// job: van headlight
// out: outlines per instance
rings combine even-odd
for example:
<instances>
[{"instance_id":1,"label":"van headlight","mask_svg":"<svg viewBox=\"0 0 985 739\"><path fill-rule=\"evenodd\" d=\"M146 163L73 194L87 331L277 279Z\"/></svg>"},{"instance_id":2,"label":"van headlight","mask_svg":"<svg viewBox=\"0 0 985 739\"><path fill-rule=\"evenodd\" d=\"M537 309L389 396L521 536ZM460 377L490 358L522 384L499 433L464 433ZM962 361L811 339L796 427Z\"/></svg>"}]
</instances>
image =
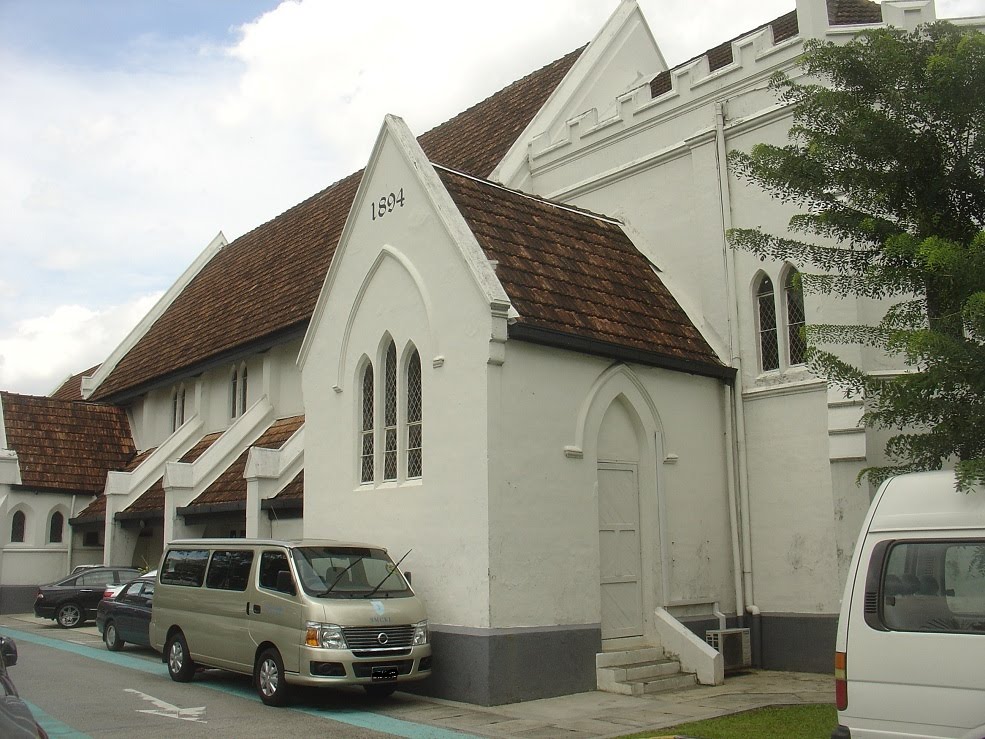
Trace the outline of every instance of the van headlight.
<instances>
[{"instance_id":1,"label":"van headlight","mask_svg":"<svg viewBox=\"0 0 985 739\"><path fill-rule=\"evenodd\" d=\"M428 622L426 619L415 624L412 645L415 646L426 645L429 641L429 635Z\"/></svg>"},{"instance_id":2,"label":"van headlight","mask_svg":"<svg viewBox=\"0 0 985 739\"><path fill-rule=\"evenodd\" d=\"M306 646L329 649L346 649L347 645L341 627L333 624L325 624L314 622L307 622L305 642Z\"/></svg>"}]
</instances>

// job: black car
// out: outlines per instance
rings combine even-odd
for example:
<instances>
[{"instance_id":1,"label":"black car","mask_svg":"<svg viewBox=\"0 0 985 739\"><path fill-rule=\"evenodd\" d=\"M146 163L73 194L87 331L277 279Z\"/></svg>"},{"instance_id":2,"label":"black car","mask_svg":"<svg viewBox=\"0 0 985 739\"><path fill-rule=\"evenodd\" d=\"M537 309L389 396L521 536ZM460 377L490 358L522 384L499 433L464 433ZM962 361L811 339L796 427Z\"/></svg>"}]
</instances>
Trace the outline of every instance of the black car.
<instances>
[{"instance_id":1,"label":"black car","mask_svg":"<svg viewBox=\"0 0 985 739\"><path fill-rule=\"evenodd\" d=\"M55 619L59 626L66 628L78 626L94 617L96 610L107 585L127 582L141 576L141 570L130 567L97 567L77 572L51 584L41 586L38 591L34 606L35 615L42 618Z\"/></svg>"},{"instance_id":2,"label":"black car","mask_svg":"<svg viewBox=\"0 0 985 739\"><path fill-rule=\"evenodd\" d=\"M17 650L15 642L8 637L0 636L0 736L12 739L47 739L48 735L36 722L27 704L20 698L7 670L17 663Z\"/></svg>"},{"instance_id":3,"label":"black car","mask_svg":"<svg viewBox=\"0 0 985 739\"><path fill-rule=\"evenodd\" d=\"M149 636L149 627L155 583L152 577L141 577L125 585L115 597L103 599L98 606L96 616L96 624L108 649L114 651L120 650L126 642L150 647Z\"/></svg>"}]
</instances>

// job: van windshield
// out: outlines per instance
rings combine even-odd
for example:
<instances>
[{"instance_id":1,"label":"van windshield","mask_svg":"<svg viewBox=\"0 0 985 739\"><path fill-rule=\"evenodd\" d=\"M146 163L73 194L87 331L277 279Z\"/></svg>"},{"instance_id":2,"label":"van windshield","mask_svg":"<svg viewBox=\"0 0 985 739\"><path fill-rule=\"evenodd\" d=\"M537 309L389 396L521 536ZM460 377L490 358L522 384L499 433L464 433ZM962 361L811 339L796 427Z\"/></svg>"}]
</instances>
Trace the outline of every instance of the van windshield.
<instances>
[{"instance_id":1,"label":"van windshield","mask_svg":"<svg viewBox=\"0 0 985 739\"><path fill-rule=\"evenodd\" d=\"M291 550L305 592L315 597L338 598L375 598L408 597L413 594L406 582L386 552L381 549L354 547L296 547Z\"/></svg>"}]
</instances>

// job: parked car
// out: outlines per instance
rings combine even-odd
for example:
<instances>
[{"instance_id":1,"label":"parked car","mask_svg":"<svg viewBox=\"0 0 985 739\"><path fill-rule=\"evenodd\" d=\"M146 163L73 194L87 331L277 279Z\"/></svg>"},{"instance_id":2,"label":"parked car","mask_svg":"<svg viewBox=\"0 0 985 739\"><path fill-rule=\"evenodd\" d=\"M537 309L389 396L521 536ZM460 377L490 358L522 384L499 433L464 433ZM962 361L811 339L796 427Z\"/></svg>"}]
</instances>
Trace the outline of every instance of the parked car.
<instances>
[{"instance_id":1,"label":"parked car","mask_svg":"<svg viewBox=\"0 0 985 739\"><path fill-rule=\"evenodd\" d=\"M150 647L148 631L150 621L155 584L154 576L143 576L123 585L119 593L113 598L104 598L97 607L96 625L109 651L120 651L126 642Z\"/></svg>"},{"instance_id":2,"label":"parked car","mask_svg":"<svg viewBox=\"0 0 985 739\"><path fill-rule=\"evenodd\" d=\"M20 698L7 670L16 664L18 655L15 641L7 637L0 636L0 707L0 736L12 739L47 739L47 735L43 728L37 723L25 702Z\"/></svg>"},{"instance_id":3,"label":"parked car","mask_svg":"<svg viewBox=\"0 0 985 739\"><path fill-rule=\"evenodd\" d=\"M104 590L103 595L103 599L109 599L117 597L117 596L123 588L126 583L120 584L108 584ZM155 578L157 574L157 569L145 573L142 577Z\"/></svg>"},{"instance_id":4,"label":"parked car","mask_svg":"<svg viewBox=\"0 0 985 739\"><path fill-rule=\"evenodd\" d=\"M74 628L93 618L107 584L114 583L124 583L141 575L140 569L130 567L100 567L86 569L78 573L73 574L53 583L41 586L38 591L34 606L35 615L41 618L54 619L63 628Z\"/></svg>"}]
</instances>

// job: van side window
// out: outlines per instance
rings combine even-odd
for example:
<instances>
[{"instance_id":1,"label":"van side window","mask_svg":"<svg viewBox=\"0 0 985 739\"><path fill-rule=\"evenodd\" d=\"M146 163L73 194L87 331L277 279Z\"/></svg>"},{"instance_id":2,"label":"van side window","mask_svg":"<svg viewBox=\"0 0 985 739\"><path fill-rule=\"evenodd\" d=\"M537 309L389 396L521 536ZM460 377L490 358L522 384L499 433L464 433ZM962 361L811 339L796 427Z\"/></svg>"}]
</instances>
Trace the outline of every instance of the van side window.
<instances>
[{"instance_id":1,"label":"van side window","mask_svg":"<svg viewBox=\"0 0 985 739\"><path fill-rule=\"evenodd\" d=\"M206 581L206 588L239 591L245 591L248 583L253 557L253 550L218 550L213 554Z\"/></svg>"},{"instance_id":2,"label":"van side window","mask_svg":"<svg viewBox=\"0 0 985 739\"><path fill-rule=\"evenodd\" d=\"M282 551L265 551L261 553L259 569L259 586L266 589L277 590L277 577L279 572L284 571L290 572L290 569L286 553Z\"/></svg>"},{"instance_id":3,"label":"van side window","mask_svg":"<svg viewBox=\"0 0 985 739\"><path fill-rule=\"evenodd\" d=\"M194 550L172 550L168 552L161 567L160 580L162 584L168 584L195 587L199 587L203 584L209 553L207 549L198 549Z\"/></svg>"},{"instance_id":4,"label":"van side window","mask_svg":"<svg viewBox=\"0 0 985 739\"><path fill-rule=\"evenodd\" d=\"M882 623L890 630L916 632L985 634L985 540L935 541L897 541L887 552L880 593Z\"/></svg>"}]
</instances>

